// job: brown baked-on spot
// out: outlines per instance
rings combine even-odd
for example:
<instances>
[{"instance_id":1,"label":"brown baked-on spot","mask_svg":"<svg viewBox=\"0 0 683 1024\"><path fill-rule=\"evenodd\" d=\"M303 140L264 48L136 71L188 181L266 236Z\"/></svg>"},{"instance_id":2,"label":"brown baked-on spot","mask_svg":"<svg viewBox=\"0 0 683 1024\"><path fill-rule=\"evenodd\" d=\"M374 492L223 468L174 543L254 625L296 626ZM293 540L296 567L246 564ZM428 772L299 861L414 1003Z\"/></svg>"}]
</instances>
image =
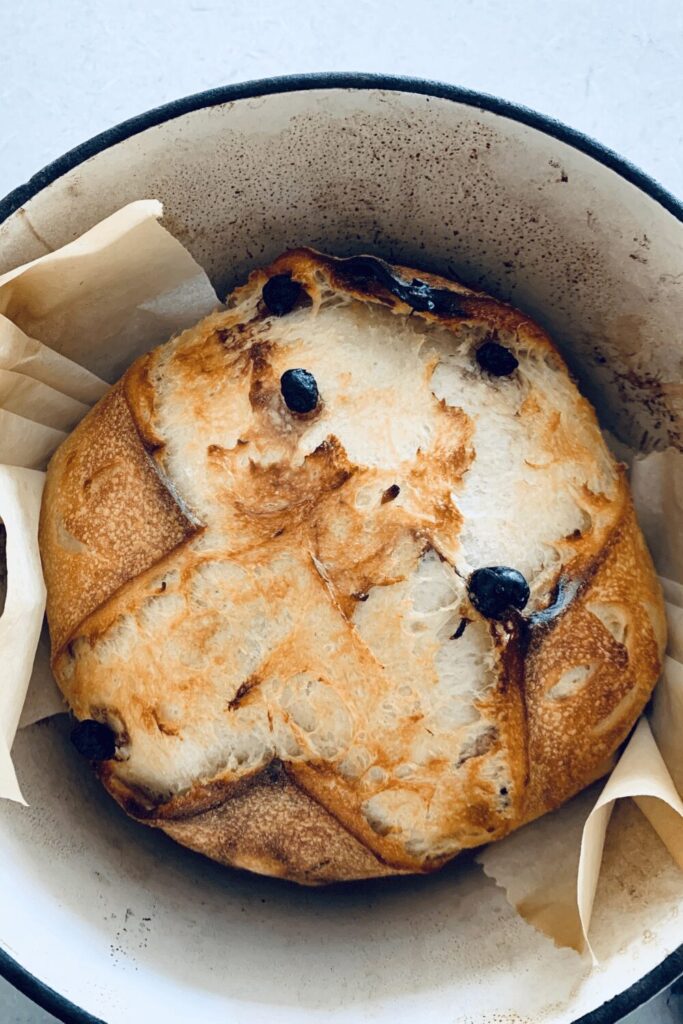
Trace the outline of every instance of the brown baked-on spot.
<instances>
[{"instance_id":1,"label":"brown baked-on spot","mask_svg":"<svg viewBox=\"0 0 683 1024\"><path fill-rule=\"evenodd\" d=\"M252 690L260 684L261 680L257 675L251 675L248 679L241 683L234 697L228 702L227 711L233 711L237 709Z\"/></svg>"},{"instance_id":2,"label":"brown baked-on spot","mask_svg":"<svg viewBox=\"0 0 683 1024\"><path fill-rule=\"evenodd\" d=\"M251 405L258 417L256 427L263 437L273 430L267 419L263 417L263 413L279 404L280 396L279 384L271 364L271 357L275 349L275 345L267 340L259 340L252 343L244 353L244 370L250 374L249 398Z\"/></svg>"},{"instance_id":3,"label":"brown baked-on spot","mask_svg":"<svg viewBox=\"0 0 683 1024\"><path fill-rule=\"evenodd\" d=\"M253 327L258 321L258 317L246 322L235 322L233 314L228 325L216 327L213 333L213 338L221 345L229 351L234 352L243 349L253 331Z\"/></svg>"},{"instance_id":4,"label":"brown baked-on spot","mask_svg":"<svg viewBox=\"0 0 683 1024\"><path fill-rule=\"evenodd\" d=\"M262 374L270 368L270 362L269 357L275 347L270 341L260 340L253 343L246 352L251 362L255 374Z\"/></svg>"},{"instance_id":5,"label":"brown baked-on spot","mask_svg":"<svg viewBox=\"0 0 683 1024\"><path fill-rule=\"evenodd\" d=\"M140 723L149 731L157 731L167 736L177 736L181 734L179 728L166 722L156 706L149 704L140 698L132 698L131 703L137 705L138 709Z\"/></svg>"},{"instance_id":6,"label":"brown baked-on spot","mask_svg":"<svg viewBox=\"0 0 683 1024\"><path fill-rule=\"evenodd\" d=\"M469 824L475 828L488 832L495 832L498 823L492 820L492 814L490 806L486 803L482 802L473 802L468 808L467 816Z\"/></svg>"},{"instance_id":7,"label":"brown baked-on spot","mask_svg":"<svg viewBox=\"0 0 683 1024\"><path fill-rule=\"evenodd\" d=\"M245 528L268 538L279 529L291 529L330 493L337 491L354 475L355 468L350 462L343 447L335 436L330 436L305 458L301 466L293 466L287 462L278 462L264 466L254 461L249 462L248 471L241 484L239 493L231 497L237 513L244 520Z\"/></svg>"},{"instance_id":8,"label":"brown baked-on spot","mask_svg":"<svg viewBox=\"0 0 683 1024\"><path fill-rule=\"evenodd\" d=\"M394 483L387 488L383 493L381 500L381 504L386 504L396 499L400 492L400 487L398 484Z\"/></svg>"}]
</instances>

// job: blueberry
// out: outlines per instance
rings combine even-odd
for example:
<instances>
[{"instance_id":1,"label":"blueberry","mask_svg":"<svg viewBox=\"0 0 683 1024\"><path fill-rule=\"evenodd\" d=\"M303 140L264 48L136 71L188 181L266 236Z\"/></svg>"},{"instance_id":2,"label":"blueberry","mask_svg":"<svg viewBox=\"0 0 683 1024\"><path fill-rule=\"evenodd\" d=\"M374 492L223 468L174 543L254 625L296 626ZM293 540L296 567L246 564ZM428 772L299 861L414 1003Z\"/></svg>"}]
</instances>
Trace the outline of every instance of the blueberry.
<instances>
[{"instance_id":1,"label":"blueberry","mask_svg":"<svg viewBox=\"0 0 683 1024\"><path fill-rule=\"evenodd\" d=\"M490 340L483 343L476 351L476 358L481 369L496 377L508 376L516 370L519 364L517 359L510 350L496 342Z\"/></svg>"},{"instance_id":2,"label":"blueberry","mask_svg":"<svg viewBox=\"0 0 683 1024\"><path fill-rule=\"evenodd\" d=\"M290 312L299 300L303 291L302 285L292 279L291 274L286 273L273 276L264 285L262 291L262 298L269 311L276 316L283 316Z\"/></svg>"},{"instance_id":3,"label":"blueberry","mask_svg":"<svg viewBox=\"0 0 683 1024\"><path fill-rule=\"evenodd\" d=\"M107 725L94 720L84 720L77 723L71 733L71 741L82 756L90 760L99 761L108 760L114 757L116 746L116 739L113 730Z\"/></svg>"},{"instance_id":4,"label":"blueberry","mask_svg":"<svg viewBox=\"0 0 683 1024\"><path fill-rule=\"evenodd\" d=\"M485 617L493 619L501 619L510 608L523 609L527 603L530 595L529 587L523 575L515 569L503 566L494 566L475 570L471 575L468 582L468 594L473 605Z\"/></svg>"},{"instance_id":5,"label":"blueberry","mask_svg":"<svg viewBox=\"0 0 683 1024\"><path fill-rule=\"evenodd\" d=\"M285 371L282 375L280 382L281 390L285 403L291 411L302 414L308 413L314 410L318 403L319 395L315 377L308 371L301 368L296 368Z\"/></svg>"},{"instance_id":6,"label":"blueberry","mask_svg":"<svg viewBox=\"0 0 683 1024\"><path fill-rule=\"evenodd\" d=\"M337 273L353 288L372 293L376 284L393 294L415 310L421 312L428 312L449 318L468 316L463 304L464 296L449 289L434 288L419 278L414 278L410 281L404 279L391 265L376 257L366 255L339 259L336 264Z\"/></svg>"}]
</instances>

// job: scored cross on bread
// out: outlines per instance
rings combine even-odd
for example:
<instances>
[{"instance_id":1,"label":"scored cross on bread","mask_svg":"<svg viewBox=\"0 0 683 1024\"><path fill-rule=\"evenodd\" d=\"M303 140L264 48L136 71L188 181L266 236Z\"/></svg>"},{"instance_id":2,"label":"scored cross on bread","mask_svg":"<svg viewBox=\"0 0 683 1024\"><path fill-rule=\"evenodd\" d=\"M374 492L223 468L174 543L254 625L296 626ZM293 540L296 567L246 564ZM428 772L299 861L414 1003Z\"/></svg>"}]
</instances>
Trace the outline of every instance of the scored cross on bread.
<instances>
[{"instance_id":1,"label":"scored cross on bread","mask_svg":"<svg viewBox=\"0 0 683 1024\"><path fill-rule=\"evenodd\" d=\"M433 869L464 849L496 839L566 800L604 772L645 704L659 674L664 638L663 600L635 518L625 476L604 444L593 410L580 395L551 341L525 314L453 282L369 257L338 259L298 249L253 273L222 310L138 360L60 447L49 466L40 533L56 679L82 727L80 744L110 792L128 812L219 861L310 883Z\"/></svg>"}]
</instances>

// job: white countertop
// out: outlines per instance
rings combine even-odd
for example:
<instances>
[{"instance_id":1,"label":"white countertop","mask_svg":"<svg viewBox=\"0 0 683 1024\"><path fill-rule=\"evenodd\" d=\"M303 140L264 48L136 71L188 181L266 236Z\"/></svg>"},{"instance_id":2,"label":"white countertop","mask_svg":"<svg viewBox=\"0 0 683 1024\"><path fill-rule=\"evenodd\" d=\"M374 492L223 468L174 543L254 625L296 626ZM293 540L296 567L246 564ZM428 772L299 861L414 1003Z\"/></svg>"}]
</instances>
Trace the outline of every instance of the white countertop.
<instances>
[{"instance_id":1,"label":"white countertop","mask_svg":"<svg viewBox=\"0 0 683 1024\"><path fill-rule=\"evenodd\" d=\"M679 197L683 192L683 0L354 0L61 0L27 0L22 6L8 0L0 5L0 197L64 152L120 121L175 98L223 84L276 75L318 71L366 71L431 78L464 86L527 105L585 132L627 157ZM39 1010L0 980L0 1024L47 1024L55 1019ZM628 1019L628 1024L669 1024L683 1019L683 996L670 995Z\"/></svg>"}]
</instances>

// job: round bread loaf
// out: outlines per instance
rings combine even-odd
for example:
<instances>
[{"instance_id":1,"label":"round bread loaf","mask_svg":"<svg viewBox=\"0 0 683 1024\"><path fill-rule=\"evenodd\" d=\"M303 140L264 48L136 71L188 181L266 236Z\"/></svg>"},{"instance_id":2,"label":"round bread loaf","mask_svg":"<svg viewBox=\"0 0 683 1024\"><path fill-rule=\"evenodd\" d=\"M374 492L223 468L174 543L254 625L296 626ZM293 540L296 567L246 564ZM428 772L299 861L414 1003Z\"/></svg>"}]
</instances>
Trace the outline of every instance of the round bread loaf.
<instances>
[{"instance_id":1,"label":"round bread loaf","mask_svg":"<svg viewBox=\"0 0 683 1024\"><path fill-rule=\"evenodd\" d=\"M104 785L127 812L218 861L309 884L434 869L461 851L495 839L561 804L606 771L651 693L660 669L665 631L661 593L634 514L624 472L604 445L593 410L574 385L559 354L543 331L518 310L450 281L366 256L341 259L299 249L254 272L222 310L135 362L57 451L49 467L40 529L55 677L78 720L73 742L93 762Z\"/></svg>"}]
</instances>

